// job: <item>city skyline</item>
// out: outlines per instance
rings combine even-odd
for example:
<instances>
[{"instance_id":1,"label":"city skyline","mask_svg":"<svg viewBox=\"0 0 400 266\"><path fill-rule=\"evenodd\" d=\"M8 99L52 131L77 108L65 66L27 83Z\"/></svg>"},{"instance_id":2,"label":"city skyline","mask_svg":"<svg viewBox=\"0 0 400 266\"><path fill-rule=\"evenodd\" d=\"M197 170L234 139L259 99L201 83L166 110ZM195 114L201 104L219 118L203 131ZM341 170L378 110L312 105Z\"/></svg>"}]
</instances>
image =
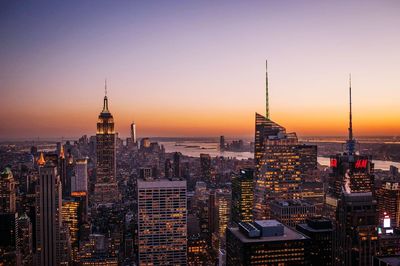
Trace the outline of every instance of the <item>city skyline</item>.
<instances>
[{"instance_id":1,"label":"city skyline","mask_svg":"<svg viewBox=\"0 0 400 266\"><path fill-rule=\"evenodd\" d=\"M100 99L104 96L103 87L104 78L108 78L110 105L115 118L116 131L123 137L129 136L129 124L135 120L138 137L171 137L230 136L253 137L254 112L264 113L264 91L265 87L264 60L269 59L269 87L271 118L278 123L284 122L289 132L296 131L299 136L345 136L347 132L348 72L353 74L354 136L400 135L400 125L397 121L400 114L396 104L400 99L399 84L396 75L400 60L399 55L393 52L400 43L396 28L400 19L397 15L400 5L388 2L386 6L368 2L361 7L355 2L334 5L306 1L303 5L268 3L249 5L242 3L221 3L209 5L172 2L168 5L161 5L124 3L116 6L99 1L96 6L84 3L69 2L58 6L52 5L3 3L5 12L0 16L0 30L8 37L1 52L1 91L0 134L2 139L68 138L94 134L96 129L92 122L97 117Z\"/></svg>"}]
</instances>

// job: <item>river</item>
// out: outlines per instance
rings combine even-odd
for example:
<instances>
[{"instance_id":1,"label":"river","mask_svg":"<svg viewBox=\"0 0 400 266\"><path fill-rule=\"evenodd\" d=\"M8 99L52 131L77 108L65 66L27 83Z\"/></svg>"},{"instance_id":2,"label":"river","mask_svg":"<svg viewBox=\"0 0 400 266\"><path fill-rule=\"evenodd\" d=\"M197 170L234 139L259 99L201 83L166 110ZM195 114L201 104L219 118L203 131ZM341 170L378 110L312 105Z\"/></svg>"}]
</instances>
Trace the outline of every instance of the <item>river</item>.
<instances>
[{"instance_id":1,"label":"river","mask_svg":"<svg viewBox=\"0 0 400 266\"><path fill-rule=\"evenodd\" d=\"M171 141L159 141L160 144L164 145L166 152L180 152L187 156L195 157L199 157L201 153L206 153L213 157L219 156L230 157L234 157L238 159L246 159L254 157L254 153L250 152L239 152L225 151L221 152L219 149L219 143L214 142L194 141L183 141L179 142ZM398 162L376 160L372 160L375 165L375 169L388 170L391 165L400 168L400 163ZM329 158L323 157L318 157L318 162L322 165L329 166Z\"/></svg>"}]
</instances>

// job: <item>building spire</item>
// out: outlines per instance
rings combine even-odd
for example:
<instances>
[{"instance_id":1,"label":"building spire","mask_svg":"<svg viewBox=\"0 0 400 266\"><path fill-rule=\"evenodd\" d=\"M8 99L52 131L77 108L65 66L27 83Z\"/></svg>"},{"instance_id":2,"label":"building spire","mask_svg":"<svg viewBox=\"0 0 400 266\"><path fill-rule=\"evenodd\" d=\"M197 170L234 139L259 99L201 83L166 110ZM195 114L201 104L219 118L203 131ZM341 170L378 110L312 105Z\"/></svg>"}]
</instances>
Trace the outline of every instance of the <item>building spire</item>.
<instances>
[{"instance_id":1,"label":"building spire","mask_svg":"<svg viewBox=\"0 0 400 266\"><path fill-rule=\"evenodd\" d=\"M349 74L349 123L348 134L349 134L347 142L347 150L349 154L354 154L355 150L355 141L353 135L352 115L352 97L351 78L351 74Z\"/></svg>"},{"instance_id":2,"label":"building spire","mask_svg":"<svg viewBox=\"0 0 400 266\"><path fill-rule=\"evenodd\" d=\"M102 112L109 112L108 109L108 105L107 90L107 79L105 79L105 94L103 104L103 108Z\"/></svg>"},{"instance_id":3,"label":"building spire","mask_svg":"<svg viewBox=\"0 0 400 266\"><path fill-rule=\"evenodd\" d=\"M268 119L270 118L269 107L269 102L268 87L268 74L267 63L267 59L266 61L266 118Z\"/></svg>"},{"instance_id":4,"label":"building spire","mask_svg":"<svg viewBox=\"0 0 400 266\"><path fill-rule=\"evenodd\" d=\"M350 141L353 140L353 136L352 119L352 96L351 79L351 74L349 74L349 139Z\"/></svg>"}]
</instances>

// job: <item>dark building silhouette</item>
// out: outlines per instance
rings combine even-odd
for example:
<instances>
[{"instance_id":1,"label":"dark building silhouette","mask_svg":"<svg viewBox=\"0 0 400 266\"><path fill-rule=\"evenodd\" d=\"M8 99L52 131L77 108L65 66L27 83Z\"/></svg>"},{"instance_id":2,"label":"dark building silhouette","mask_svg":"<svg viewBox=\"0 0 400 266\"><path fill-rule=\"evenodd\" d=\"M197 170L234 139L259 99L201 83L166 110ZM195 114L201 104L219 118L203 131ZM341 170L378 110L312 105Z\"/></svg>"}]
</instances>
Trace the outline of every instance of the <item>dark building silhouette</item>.
<instances>
[{"instance_id":1,"label":"dark building silhouette","mask_svg":"<svg viewBox=\"0 0 400 266\"><path fill-rule=\"evenodd\" d=\"M305 222L296 226L296 230L302 233L307 236L311 239L310 244L309 261L310 265L314 266L323 265L333 265L333 251L334 231L332 221L328 219L320 217L307 218Z\"/></svg>"},{"instance_id":2,"label":"dark building silhouette","mask_svg":"<svg viewBox=\"0 0 400 266\"><path fill-rule=\"evenodd\" d=\"M377 209L377 203L371 192L367 193L349 193L343 192L338 202L336 224L335 262L341 265L353 265L371 265L372 261L372 256L374 256L378 250L378 241L377 228L378 224Z\"/></svg>"},{"instance_id":3,"label":"dark building silhouette","mask_svg":"<svg viewBox=\"0 0 400 266\"><path fill-rule=\"evenodd\" d=\"M232 178L232 197L231 208L232 206L231 215L231 219L232 223L237 224L242 221L243 222L251 222L253 218L253 214L252 213L254 197L253 187L254 173L254 169L249 168L245 168L240 170L238 174L235 174Z\"/></svg>"}]
</instances>

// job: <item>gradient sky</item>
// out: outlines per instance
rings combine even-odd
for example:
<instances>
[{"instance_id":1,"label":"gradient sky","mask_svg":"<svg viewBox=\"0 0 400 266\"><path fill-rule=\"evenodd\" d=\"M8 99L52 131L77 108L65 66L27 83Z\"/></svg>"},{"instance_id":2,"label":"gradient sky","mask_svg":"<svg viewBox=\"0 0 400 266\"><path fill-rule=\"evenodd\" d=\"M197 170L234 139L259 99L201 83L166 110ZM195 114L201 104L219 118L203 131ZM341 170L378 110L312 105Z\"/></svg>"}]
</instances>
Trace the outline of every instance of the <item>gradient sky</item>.
<instances>
[{"instance_id":1,"label":"gradient sky","mask_svg":"<svg viewBox=\"0 0 400 266\"><path fill-rule=\"evenodd\" d=\"M108 79L110 108L114 116L117 131L124 136L128 134L130 121L136 121L138 136L252 136L254 131L254 112L265 113L265 59L268 58L269 72L271 118L291 131L296 131L300 136L313 135L345 135L347 129L348 73L352 72L355 135L400 135L400 3L396 1L134 1L0 1L0 138L69 137L95 134L97 116L101 110L104 93L104 78Z\"/></svg>"}]
</instances>

